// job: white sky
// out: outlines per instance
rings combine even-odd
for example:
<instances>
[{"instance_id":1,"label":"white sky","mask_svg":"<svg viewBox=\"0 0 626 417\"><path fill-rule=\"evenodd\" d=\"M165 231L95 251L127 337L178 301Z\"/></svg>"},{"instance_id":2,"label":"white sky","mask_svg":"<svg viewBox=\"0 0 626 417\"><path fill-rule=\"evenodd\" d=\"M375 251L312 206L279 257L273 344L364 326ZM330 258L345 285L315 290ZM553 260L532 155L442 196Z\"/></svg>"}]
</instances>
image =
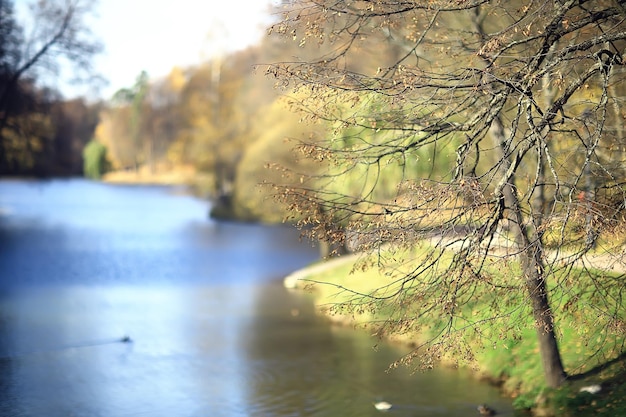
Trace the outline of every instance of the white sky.
<instances>
[{"instance_id":1,"label":"white sky","mask_svg":"<svg viewBox=\"0 0 626 417\"><path fill-rule=\"evenodd\" d=\"M141 71L146 70L151 78L159 78L169 73L173 66L189 66L210 58L219 51L241 49L258 41L264 34L264 28L270 20L268 9L273 0L98 0L97 14L93 21L92 32L104 43L105 51L95 60L95 70L109 81L109 85L99 92L99 96L106 99L119 89L132 86ZM67 95L90 94L87 87L67 87L63 80L54 80L51 84ZM31 1L16 0L16 10Z\"/></svg>"}]
</instances>

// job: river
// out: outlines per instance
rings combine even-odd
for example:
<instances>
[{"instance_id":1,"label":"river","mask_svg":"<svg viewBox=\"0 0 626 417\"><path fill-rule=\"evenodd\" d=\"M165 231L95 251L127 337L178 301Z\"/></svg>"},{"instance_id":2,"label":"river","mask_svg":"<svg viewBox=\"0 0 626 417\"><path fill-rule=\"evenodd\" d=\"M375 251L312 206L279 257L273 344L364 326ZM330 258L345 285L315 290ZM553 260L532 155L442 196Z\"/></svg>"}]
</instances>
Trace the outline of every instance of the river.
<instances>
[{"instance_id":1,"label":"river","mask_svg":"<svg viewBox=\"0 0 626 417\"><path fill-rule=\"evenodd\" d=\"M79 180L24 181L4 180L0 182L0 416L67 417L117 416L186 417L293 416L364 417L381 415L372 403L382 399L394 404L389 415L460 417L477 415L476 404L486 401L503 414L512 414L510 401L500 396L497 389L475 381L470 375L446 369L414 374L405 368L386 373L389 364L406 352L403 347L378 343L363 332L332 326L315 314L308 294L286 291L279 279L316 259L316 251L291 228L217 222L207 218L208 204L170 187L113 185Z\"/></svg>"}]
</instances>

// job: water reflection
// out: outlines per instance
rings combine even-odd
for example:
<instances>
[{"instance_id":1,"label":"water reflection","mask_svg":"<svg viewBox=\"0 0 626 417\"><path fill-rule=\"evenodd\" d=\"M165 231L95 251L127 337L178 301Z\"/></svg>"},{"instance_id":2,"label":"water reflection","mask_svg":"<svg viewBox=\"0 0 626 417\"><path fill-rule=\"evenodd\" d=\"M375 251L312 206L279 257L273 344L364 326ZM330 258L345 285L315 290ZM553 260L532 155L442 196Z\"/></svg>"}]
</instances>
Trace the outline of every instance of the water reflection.
<instances>
[{"instance_id":1,"label":"water reflection","mask_svg":"<svg viewBox=\"0 0 626 417\"><path fill-rule=\"evenodd\" d=\"M393 402L393 416L467 416L475 414L477 398L493 404L502 412L511 411L510 406L492 387L475 383L470 376L446 368L424 373L414 373L404 367L389 372L389 364L408 352L405 347L379 343L364 332L355 332L352 328L331 326L324 320L314 315L307 295L290 293L279 285L259 287L255 300L255 313L245 329L244 351L247 356L248 415L261 416L377 416L381 414L373 406L374 402L383 399Z\"/></svg>"}]
</instances>

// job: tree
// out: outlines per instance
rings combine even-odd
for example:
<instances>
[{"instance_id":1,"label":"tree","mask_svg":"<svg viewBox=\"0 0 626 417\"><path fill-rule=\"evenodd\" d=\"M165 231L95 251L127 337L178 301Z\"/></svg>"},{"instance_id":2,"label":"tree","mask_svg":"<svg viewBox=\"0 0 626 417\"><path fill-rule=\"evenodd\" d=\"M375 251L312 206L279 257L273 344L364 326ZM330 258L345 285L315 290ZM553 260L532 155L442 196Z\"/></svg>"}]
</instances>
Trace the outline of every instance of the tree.
<instances>
[{"instance_id":1,"label":"tree","mask_svg":"<svg viewBox=\"0 0 626 417\"><path fill-rule=\"evenodd\" d=\"M605 328L622 335L626 328L622 298L624 279L590 270L588 253L599 250L624 223L626 194L625 147L622 136L613 133L622 129L624 89L625 7L621 1L589 0L537 1L533 2L472 0L460 1L317 0L293 2L273 31L289 36L302 45L323 43L326 52L319 59L277 63L267 71L300 93L295 105L333 126L330 141L302 147L308 155L328 165L327 175L283 192L295 211L310 213L303 219L313 235L346 240L346 235L325 233L340 218L366 251L413 244L430 248L423 264L396 272L394 284L364 296L378 305L384 301L399 306L413 305L415 315L432 315L441 326L440 336L429 343L453 349L458 332L479 331L480 325L461 311L480 297L488 300L495 321L528 310L534 322L547 386L558 387L567 377L559 350L554 306L572 311L591 301ZM489 269L495 258L504 268L513 256L520 263L520 272L496 281ZM358 169L361 187L348 190L336 184ZM584 282L572 283L568 272L582 266L589 274ZM445 157L433 170L415 170L410 163L430 164L443 153ZM391 166L403 175L392 184L382 182ZM409 326L413 318L403 315L400 307L395 330ZM568 294L568 303L549 297L557 291ZM615 262L615 246L601 255ZM522 303L512 293L525 292Z\"/></svg>"},{"instance_id":2,"label":"tree","mask_svg":"<svg viewBox=\"0 0 626 417\"><path fill-rule=\"evenodd\" d=\"M146 97L149 91L149 78L146 71L142 71L137 77L135 83L131 89L123 88L114 93L113 102L119 104L124 105L130 108L130 118L129 122L130 136L130 141L134 161L133 164L135 171L138 171L140 165L148 161L152 164L151 155L151 140L143 140L146 136L144 134L146 129L144 125L145 106Z\"/></svg>"},{"instance_id":3,"label":"tree","mask_svg":"<svg viewBox=\"0 0 626 417\"><path fill-rule=\"evenodd\" d=\"M251 140L250 133L256 111L272 98L264 96L251 98L259 89L251 80L252 64L256 56L253 50L247 50L223 58L217 57L189 72L188 80L181 90L179 104L181 117L180 130L172 153L178 153L177 159L194 165L199 172L211 178L207 191L217 203L212 207L227 215L231 215L231 203L237 166L242 158L244 149Z\"/></svg>"},{"instance_id":4,"label":"tree","mask_svg":"<svg viewBox=\"0 0 626 417\"><path fill-rule=\"evenodd\" d=\"M44 174L58 176L81 175L83 171L83 149L93 135L98 121L98 114L102 107L101 103L87 103L84 99L80 98L69 100L58 99L48 99L52 102L46 106L45 111L49 116L52 127L47 149L42 149L38 158Z\"/></svg>"},{"instance_id":5,"label":"tree","mask_svg":"<svg viewBox=\"0 0 626 417\"><path fill-rule=\"evenodd\" d=\"M293 149L296 144L313 135L324 136L324 128L318 125L319 132L313 132L314 126L301 123L299 115L288 108L283 100L279 98L269 105L260 105L256 113L250 112L253 117L252 136L256 139L243 149L243 155L236 171L233 200L233 208L238 219L247 219L272 223L279 223L284 219L286 208L271 197L275 192L273 184L279 183L283 186L298 186L301 176L310 176L317 168L315 161L299 158L299 154ZM259 103L260 99L253 102Z\"/></svg>"},{"instance_id":6,"label":"tree","mask_svg":"<svg viewBox=\"0 0 626 417\"><path fill-rule=\"evenodd\" d=\"M22 31L15 19L12 1L2 0L0 3L0 72L3 84L10 75L11 71L20 59L20 46L22 42Z\"/></svg>"},{"instance_id":7,"label":"tree","mask_svg":"<svg viewBox=\"0 0 626 417\"><path fill-rule=\"evenodd\" d=\"M23 124L16 121L19 116L28 110L28 106L22 103L30 101L25 96L24 84L30 85L42 71L56 71L63 60L71 62L75 71L88 71L94 54L99 53L101 45L91 37L90 32L84 21L85 17L91 13L93 2L88 0L63 0L41 1L34 3L30 6L30 16L32 20L29 30L29 36L24 37L22 28L16 21L13 14L13 3L8 0L1 0L0 5L0 144L0 172L11 172L14 163L7 159L6 144L7 136L18 137L25 134L18 127Z\"/></svg>"},{"instance_id":8,"label":"tree","mask_svg":"<svg viewBox=\"0 0 626 417\"><path fill-rule=\"evenodd\" d=\"M96 180L101 178L101 176L107 171L107 154L106 147L96 140L92 139L89 143L87 143L83 151L83 155L84 165L83 169L85 177Z\"/></svg>"},{"instance_id":9,"label":"tree","mask_svg":"<svg viewBox=\"0 0 626 417\"><path fill-rule=\"evenodd\" d=\"M135 143L132 138L130 124L131 114L131 110L128 105L113 105L115 106L106 107L100 112L98 125L95 130L95 136L98 141L106 146L111 163L113 169L122 169L127 170L134 169L137 158Z\"/></svg>"}]
</instances>

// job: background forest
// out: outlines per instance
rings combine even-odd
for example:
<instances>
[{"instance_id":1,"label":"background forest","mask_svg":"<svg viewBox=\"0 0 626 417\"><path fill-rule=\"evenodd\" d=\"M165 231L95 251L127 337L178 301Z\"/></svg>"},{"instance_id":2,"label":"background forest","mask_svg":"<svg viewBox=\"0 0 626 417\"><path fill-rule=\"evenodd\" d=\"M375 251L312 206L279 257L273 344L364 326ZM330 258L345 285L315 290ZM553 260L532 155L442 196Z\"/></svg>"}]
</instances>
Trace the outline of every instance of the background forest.
<instances>
[{"instance_id":1,"label":"background forest","mask_svg":"<svg viewBox=\"0 0 626 417\"><path fill-rule=\"evenodd\" d=\"M92 10L81 2L48 2L46 7L32 12L40 30L26 36L15 15L13 1L2 0L0 4L2 24L0 59L2 76L0 103L0 176L83 176L98 179L104 176L109 181L186 182L192 185L196 193L215 201L214 216L278 223L286 217L288 203L282 204L275 197L275 185L301 184L302 178L324 169L317 161L308 159L299 145L320 141L337 129L336 124L311 117L300 111L300 99L291 89L288 81L271 74L271 63L309 59L332 50L331 44L305 45L294 38L274 33L248 49L213 57L196 66L180 67L174 63L167 77L155 78L145 72L137 74L136 81L103 101L80 97L69 100L45 85L46 76L57 73L59 62L71 62L79 79L99 79L91 73L91 59L101 51L101 45L91 35L84 21ZM358 58L350 58L346 63L355 70L372 71L402 52L398 45L380 54L376 49L364 49ZM427 165L414 165L420 172L448 170L451 154L443 152ZM282 19L286 3L272 11L276 21ZM397 171L387 181L391 184L397 176Z\"/></svg>"},{"instance_id":2,"label":"background forest","mask_svg":"<svg viewBox=\"0 0 626 417\"><path fill-rule=\"evenodd\" d=\"M137 75L135 84L122 89L106 100L66 99L59 92L45 86L45 77L56 74L60 62L71 62L79 79L99 78L91 73L91 58L101 51L101 45L91 35L84 20L93 10L82 2L49 2L39 10L33 10L33 19L41 29L27 36L16 16L13 2L2 0L0 4L0 106L0 176L84 176L98 179L108 173L107 179L114 181L169 182L189 182L198 194L216 201L216 215L274 222L283 220L284 211L269 197L272 189L259 187L260 183L288 182L283 169L297 166L306 172L306 166L292 150L298 141L322 131L323 127L301 122L301 117L290 110L276 79L268 78L265 72L269 63L292 58L302 52L297 43L277 37L267 37L260 43L245 50L217 56L193 67L179 67L173 62L171 72L164 78L154 78L146 72ZM271 165L281 165L282 169L267 169Z\"/></svg>"}]
</instances>

